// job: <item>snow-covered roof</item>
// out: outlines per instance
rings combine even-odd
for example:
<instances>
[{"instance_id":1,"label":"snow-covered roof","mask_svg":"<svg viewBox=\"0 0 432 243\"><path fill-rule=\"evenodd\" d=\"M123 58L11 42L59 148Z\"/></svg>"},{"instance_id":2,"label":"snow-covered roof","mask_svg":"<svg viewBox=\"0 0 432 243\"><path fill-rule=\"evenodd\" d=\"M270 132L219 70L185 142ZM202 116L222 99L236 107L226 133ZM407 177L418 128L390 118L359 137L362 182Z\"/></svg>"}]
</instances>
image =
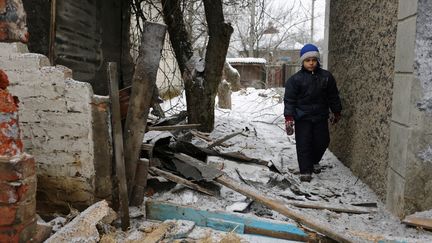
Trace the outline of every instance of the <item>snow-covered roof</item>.
<instances>
[{"instance_id":1,"label":"snow-covered roof","mask_svg":"<svg viewBox=\"0 0 432 243\"><path fill-rule=\"evenodd\" d=\"M226 58L226 59L230 64L232 63L236 63L253 64L266 64L266 60L263 58L259 58L245 57L243 58Z\"/></svg>"}]
</instances>

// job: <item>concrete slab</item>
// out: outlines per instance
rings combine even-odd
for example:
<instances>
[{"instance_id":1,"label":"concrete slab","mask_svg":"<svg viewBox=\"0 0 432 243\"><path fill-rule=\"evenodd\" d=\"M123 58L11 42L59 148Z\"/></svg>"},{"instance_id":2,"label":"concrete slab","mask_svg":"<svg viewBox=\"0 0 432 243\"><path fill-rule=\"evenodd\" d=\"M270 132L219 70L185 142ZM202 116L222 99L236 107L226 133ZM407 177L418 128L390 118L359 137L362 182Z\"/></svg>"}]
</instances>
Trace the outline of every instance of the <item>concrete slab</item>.
<instances>
[{"instance_id":1,"label":"concrete slab","mask_svg":"<svg viewBox=\"0 0 432 243\"><path fill-rule=\"evenodd\" d=\"M405 178L406 171L406 167L408 143L411 133L410 128L401 125L394 122L392 122L390 126L390 132L389 157L389 166L396 172Z\"/></svg>"},{"instance_id":2,"label":"concrete slab","mask_svg":"<svg viewBox=\"0 0 432 243\"><path fill-rule=\"evenodd\" d=\"M397 29L396 49L395 62L395 71L400 72L409 73L414 72L415 43L416 39L416 17L414 16L399 22Z\"/></svg>"},{"instance_id":3,"label":"concrete slab","mask_svg":"<svg viewBox=\"0 0 432 243\"><path fill-rule=\"evenodd\" d=\"M398 19L400 20L408 17L417 13L418 1L419 0L399 0L398 9Z\"/></svg>"},{"instance_id":4,"label":"concrete slab","mask_svg":"<svg viewBox=\"0 0 432 243\"><path fill-rule=\"evenodd\" d=\"M392 104L392 120L406 125L410 125L410 116L411 104L410 100L411 94L411 89L414 75L410 74L404 74L396 73L394 79L393 91Z\"/></svg>"},{"instance_id":5,"label":"concrete slab","mask_svg":"<svg viewBox=\"0 0 432 243\"><path fill-rule=\"evenodd\" d=\"M386 206L392 213L401 218L405 217L404 216L404 206L405 202L404 199L405 183L405 179L403 178L393 170L392 171L391 166L388 170L387 177L387 189L386 202Z\"/></svg>"}]
</instances>

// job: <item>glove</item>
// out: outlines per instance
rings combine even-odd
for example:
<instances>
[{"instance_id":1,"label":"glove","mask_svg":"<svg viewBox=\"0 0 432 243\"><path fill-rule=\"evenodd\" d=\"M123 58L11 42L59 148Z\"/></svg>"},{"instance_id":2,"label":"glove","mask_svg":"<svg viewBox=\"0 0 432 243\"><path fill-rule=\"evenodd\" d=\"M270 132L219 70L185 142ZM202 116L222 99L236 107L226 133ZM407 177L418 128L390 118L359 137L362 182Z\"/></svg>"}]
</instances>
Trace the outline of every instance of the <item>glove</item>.
<instances>
[{"instance_id":1,"label":"glove","mask_svg":"<svg viewBox=\"0 0 432 243\"><path fill-rule=\"evenodd\" d=\"M292 116L286 116L285 119L285 126L287 135L291 135L294 134L294 120Z\"/></svg>"},{"instance_id":2,"label":"glove","mask_svg":"<svg viewBox=\"0 0 432 243\"><path fill-rule=\"evenodd\" d=\"M330 119L331 124L333 125L337 123L341 118L341 113L339 112L335 112L337 113L333 113L332 117Z\"/></svg>"}]
</instances>

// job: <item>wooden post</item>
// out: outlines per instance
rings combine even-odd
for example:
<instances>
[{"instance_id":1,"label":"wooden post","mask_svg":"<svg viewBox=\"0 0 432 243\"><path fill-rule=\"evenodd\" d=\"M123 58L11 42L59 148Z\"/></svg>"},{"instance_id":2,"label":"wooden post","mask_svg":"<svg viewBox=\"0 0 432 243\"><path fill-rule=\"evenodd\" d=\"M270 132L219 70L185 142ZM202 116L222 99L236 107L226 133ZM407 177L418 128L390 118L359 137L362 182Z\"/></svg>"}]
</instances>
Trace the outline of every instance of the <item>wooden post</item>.
<instances>
[{"instance_id":1,"label":"wooden post","mask_svg":"<svg viewBox=\"0 0 432 243\"><path fill-rule=\"evenodd\" d=\"M121 124L120 112L119 95L118 84L117 67L116 63L110 62L108 64L108 74L110 86L111 110L111 118L114 147L116 170L116 175L118 179L119 185L119 195L121 218L122 229L126 231L130 224L129 213L129 208L126 179L124 158L123 147L123 140Z\"/></svg>"},{"instance_id":2,"label":"wooden post","mask_svg":"<svg viewBox=\"0 0 432 243\"><path fill-rule=\"evenodd\" d=\"M142 204L144 200L145 188L146 190L147 185L147 181L149 166L150 163L148 159L141 158L138 162L137 167L135 180L134 185L134 192L130 201L130 205L133 206L138 206Z\"/></svg>"},{"instance_id":3,"label":"wooden post","mask_svg":"<svg viewBox=\"0 0 432 243\"><path fill-rule=\"evenodd\" d=\"M148 115L151 104L153 92L156 87L156 78L160 60L166 32L166 26L158 23L144 22L143 34L135 71L132 82L132 88L129 102L129 106L124 129L125 151L125 158L130 199L135 190L133 187L141 147L146 128Z\"/></svg>"},{"instance_id":4,"label":"wooden post","mask_svg":"<svg viewBox=\"0 0 432 243\"><path fill-rule=\"evenodd\" d=\"M55 65L54 61L55 53L55 45L56 25L56 16L57 8L56 10L57 1L55 0L51 0L51 9L49 37L49 43L48 56L51 65Z\"/></svg>"}]
</instances>

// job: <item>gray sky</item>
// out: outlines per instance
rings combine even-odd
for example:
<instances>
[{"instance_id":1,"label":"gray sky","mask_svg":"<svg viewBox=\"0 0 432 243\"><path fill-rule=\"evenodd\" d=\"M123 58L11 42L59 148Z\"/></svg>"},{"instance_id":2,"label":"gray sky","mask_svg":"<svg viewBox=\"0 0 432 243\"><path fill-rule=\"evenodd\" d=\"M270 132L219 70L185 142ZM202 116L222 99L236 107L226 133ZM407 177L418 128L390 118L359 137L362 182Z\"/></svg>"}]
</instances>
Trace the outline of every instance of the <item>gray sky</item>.
<instances>
[{"instance_id":1,"label":"gray sky","mask_svg":"<svg viewBox=\"0 0 432 243\"><path fill-rule=\"evenodd\" d=\"M324 38L324 32L325 12L325 8L326 0L315 0L314 27L314 40L316 41ZM312 0L274 0L276 6L279 4L283 5L287 4L292 5L293 3L297 3L297 4L301 3L306 9L310 11L312 4ZM309 21L308 25L312 24Z\"/></svg>"}]
</instances>

